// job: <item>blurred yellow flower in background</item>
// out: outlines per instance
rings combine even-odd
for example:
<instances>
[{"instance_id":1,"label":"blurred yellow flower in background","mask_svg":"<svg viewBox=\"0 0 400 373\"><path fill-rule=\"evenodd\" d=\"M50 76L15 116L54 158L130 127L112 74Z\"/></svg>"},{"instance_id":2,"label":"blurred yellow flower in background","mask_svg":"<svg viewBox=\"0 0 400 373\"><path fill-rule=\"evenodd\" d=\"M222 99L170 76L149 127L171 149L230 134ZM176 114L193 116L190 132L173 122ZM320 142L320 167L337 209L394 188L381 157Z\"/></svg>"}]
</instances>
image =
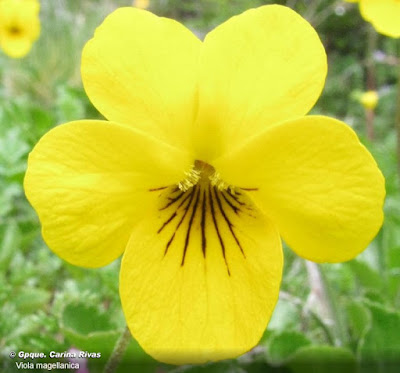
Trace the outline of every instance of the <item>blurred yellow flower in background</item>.
<instances>
[{"instance_id":1,"label":"blurred yellow flower in background","mask_svg":"<svg viewBox=\"0 0 400 373\"><path fill-rule=\"evenodd\" d=\"M376 107L378 103L379 97L377 92L375 91L368 91L363 93L362 93L359 98L360 103L362 104L365 109L367 109L374 110Z\"/></svg>"},{"instance_id":2,"label":"blurred yellow flower in background","mask_svg":"<svg viewBox=\"0 0 400 373\"><path fill-rule=\"evenodd\" d=\"M150 4L150 0L134 0L133 2L133 6L142 9L146 9L148 8Z\"/></svg>"},{"instance_id":3,"label":"blurred yellow flower in background","mask_svg":"<svg viewBox=\"0 0 400 373\"><path fill-rule=\"evenodd\" d=\"M318 35L308 22L288 7L273 5L250 10L230 19L210 32L202 42L180 23L131 7L118 9L107 17L83 50L81 71L85 90L93 103L109 121L81 120L56 127L41 139L30 155L24 185L27 197L38 213L45 241L54 252L72 264L87 267L104 266L123 254L120 276L120 297L130 331L147 353L161 361L174 364L195 363L232 358L252 349L263 335L278 299L283 266L282 237L299 256L318 262L338 262L350 260L364 250L377 233L383 221L384 179L372 156L347 124L324 116L306 116L321 94L327 73L326 53Z\"/></svg>"},{"instance_id":4,"label":"blurred yellow flower in background","mask_svg":"<svg viewBox=\"0 0 400 373\"><path fill-rule=\"evenodd\" d=\"M382 34L391 37L396 38L400 38L400 0L360 0L360 11L364 19L372 24L377 31Z\"/></svg>"},{"instance_id":5,"label":"blurred yellow flower in background","mask_svg":"<svg viewBox=\"0 0 400 373\"><path fill-rule=\"evenodd\" d=\"M7 55L13 58L20 58L26 56L31 49L33 42L39 37L40 31L40 24L39 15L40 5L37 0L0 0L0 47Z\"/></svg>"}]
</instances>

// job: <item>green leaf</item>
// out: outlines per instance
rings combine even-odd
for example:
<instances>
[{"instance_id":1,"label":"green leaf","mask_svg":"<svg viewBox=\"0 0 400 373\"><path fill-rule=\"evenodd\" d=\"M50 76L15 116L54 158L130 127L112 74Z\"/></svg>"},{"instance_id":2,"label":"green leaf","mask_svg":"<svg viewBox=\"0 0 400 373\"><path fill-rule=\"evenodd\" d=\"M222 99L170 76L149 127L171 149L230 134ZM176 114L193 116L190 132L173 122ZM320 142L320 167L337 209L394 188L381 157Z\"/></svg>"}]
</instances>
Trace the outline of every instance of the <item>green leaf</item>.
<instances>
[{"instance_id":1,"label":"green leaf","mask_svg":"<svg viewBox=\"0 0 400 373\"><path fill-rule=\"evenodd\" d=\"M4 270L8 267L14 253L18 250L21 238L21 234L19 228L18 230L18 225L15 221L11 221L8 225L0 225L0 269Z\"/></svg>"},{"instance_id":2,"label":"green leaf","mask_svg":"<svg viewBox=\"0 0 400 373\"><path fill-rule=\"evenodd\" d=\"M107 356L111 353L116 342L122 332L121 328L117 328L111 324L107 314L94 307L79 303L73 303L66 306L63 311L61 317L61 328L64 334L71 344L83 350L91 352L101 352L103 356Z\"/></svg>"},{"instance_id":3,"label":"green leaf","mask_svg":"<svg viewBox=\"0 0 400 373\"><path fill-rule=\"evenodd\" d=\"M21 195L21 188L18 184L14 183L9 183L2 185L1 181L2 181L0 176L0 218L5 217L12 212L15 207L14 204L15 199Z\"/></svg>"},{"instance_id":4,"label":"green leaf","mask_svg":"<svg viewBox=\"0 0 400 373\"><path fill-rule=\"evenodd\" d=\"M287 330L294 329L300 324L300 315L298 307L294 304L287 300L279 299L272 316L268 326L268 330L283 331Z\"/></svg>"},{"instance_id":5,"label":"green leaf","mask_svg":"<svg viewBox=\"0 0 400 373\"><path fill-rule=\"evenodd\" d=\"M62 331L70 344L84 351L101 353L101 359L89 359L90 372L102 371L103 366L108 360L117 342L124 331L124 327L114 325L111 321L109 314L100 310L98 307L79 303L71 303L65 307L62 313L60 322ZM121 373L135 371L146 372L150 372L154 371L155 361L147 355L135 340L132 337L122 360L120 367L117 372Z\"/></svg>"},{"instance_id":6,"label":"green leaf","mask_svg":"<svg viewBox=\"0 0 400 373\"><path fill-rule=\"evenodd\" d=\"M7 177L11 177L17 174L25 172L25 155L29 152L29 147L23 139L22 131L18 128L11 128L6 134L4 138L0 138L0 174Z\"/></svg>"},{"instance_id":7,"label":"green leaf","mask_svg":"<svg viewBox=\"0 0 400 373\"><path fill-rule=\"evenodd\" d=\"M385 296L385 294L381 291L379 291L375 289L366 289L368 290L364 290L364 298L368 300L369 301L377 303L384 304L386 303Z\"/></svg>"},{"instance_id":8,"label":"green leaf","mask_svg":"<svg viewBox=\"0 0 400 373\"><path fill-rule=\"evenodd\" d=\"M395 246L397 247L393 247L389 250L388 257L388 266L390 269L397 268L395 269L400 269L400 246Z\"/></svg>"},{"instance_id":9,"label":"green leaf","mask_svg":"<svg viewBox=\"0 0 400 373\"><path fill-rule=\"evenodd\" d=\"M268 348L268 353L269 361L273 364L279 364L283 362L296 352L299 348L310 345L311 341L303 334L298 332L283 332L277 335L273 336L269 343Z\"/></svg>"},{"instance_id":10,"label":"green leaf","mask_svg":"<svg viewBox=\"0 0 400 373\"><path fill-rule=\"evenodd\" d=\"M233 373L242 373L243 371L237 364L233 359L228 361L218 362L201 365L187 366L171 370L170 373L228 373L226 372Z\"/></svg>"},{"instance_id":11,"label":"green leaf","mask_svg":"<svg viewBox=\"0 0 400 373\"><path fill-rule=\"evenodd\" d=\"M358 341L365 335L366 331L370 328L371 324L371 316L368 308L359 301L353 300L349 300L346 306L346 310L348 323L351 335L354 341Z\"/></svg>"},{"instance_id":12,"label":"green leaf","mask_svg":"<svg viewBox=\"0 0 400 373\"><path fill-rule=\"evenodd\" d=\"M57 114L59 122L67 122L84 118L85 113L84 106L80 99L79 95L72 89L63 85L58 87L58 91L57 104L58 112Z\"/></svg>"},{"instance_id":13,"label":"green leaf","mask_svg":"<svg viewBox=\"0 0 400 373\"><path fill-rule=\"evenodd\" d=\"M53 117L50 112L43 109L41 107L33 106L31 109L31 113L32 119L35 124L34 128L33 129L35 133L35 140L37 140L49 130L54 125L55 121Z\"/></svg>"},{"instance_id":14,"label":"green leaf","mask_svg":"<svg viewBox=\"0 0 400 373\"><path fill-rule=\"evenodd\" d=\"M100 311L95 307L87 306L84 304L70 304L65 307L62 318L63 326L70 329L75 331L83 335L87 335L93 332L103 331L107 331L113 328L110 322L106 313Z\"/></svg>"},{"instance_id":15,"label":"green leaf","mask_svg":"<svg viewBox=\"0 0 400 373\"><path fill-rule=\"evenodd\" d=\"M350 350L341 347L325 346L324 345L318 346L307 346L300 349L293 355L288 365L293 373L341 373L356 373L356 361L355 357Z\"/></svg>"},{"instance_id":16,"label":"green leaf","mask_svg":"<svg viewBox=\"0 0 400 373\"><path fill-rule=\"evenodd\" d=\"M374 289L380 290L383 286L383 282L381 276L366 263L356 259L346 263L352 270L363 287Z\"/></svg>"},{"instance_id":17,"label":"green leaf","mask_svg":"<svg viewBox=\"0 0 400 373\"><path fill-rule=\"evenodd\" d=\"M21 313L30 313L42 308L47 304L51 296L50 292L40 288L24 287L15 297L13 301L16 306Z\"/></svg>"},{"instance_id":18,"label":"green leaf","mask_svg":"<svg viewBox=\"0 0 400 373\"><path fill-rule=\"evenodd\" d=\"M128 373L135 372L148 373L152 373L156 371L156 367L159 363L151 357L145 353L136 340L132 338L131 342L130 342L119 366L117 369L116 373Z\"/></svg>"},{"instance_id":19,"label":"green leaf","mask_svg":"<svg viewBox=\"0 0 400 373\"><path fill-rule=\"evenodd\" d=\"M372 319L371 327L363 339L359 351L362 360L373 363L382 363L380 364L396 362L400 364L400 312L389 309L379 304L368 302L364 302L371 313Z\"/></svg>"}]
</instances>

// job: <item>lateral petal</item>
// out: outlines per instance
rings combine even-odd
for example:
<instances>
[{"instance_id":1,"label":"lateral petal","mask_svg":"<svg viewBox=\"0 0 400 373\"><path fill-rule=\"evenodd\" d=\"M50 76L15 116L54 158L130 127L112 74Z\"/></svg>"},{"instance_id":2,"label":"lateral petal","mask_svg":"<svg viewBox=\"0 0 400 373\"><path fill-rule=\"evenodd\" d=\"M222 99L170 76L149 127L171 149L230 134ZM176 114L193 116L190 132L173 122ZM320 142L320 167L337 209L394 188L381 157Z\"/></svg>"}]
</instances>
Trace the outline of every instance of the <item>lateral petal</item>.
<instances>
[{"instance_id":1,"label":"lateral petal","mask_svg":"<svg viewBox=\"0 0 400 373\"><path fill-rule=\"evenodd\" d=\"M129 127L104 121L77 121L56 127L44 136L35 147L29 157L24 184L27 197L37 212L42 225L42 234L49 247L59 256L70 263L86 267L96 267L105 265L118 257L124 250L134 226L151 205L157 202L156 194L150 190L178 183L184 176L184 172L190 167L191 159L184 153Z\"/></svg>"},{"instance_id":2,"label":"lateral petal","mask_svg":"<svg viewBox=\"0 0 400 373\"><path fill-rule=\"evenodd\" d=\"M242 148L215 161L213 165L220 173L222 178L233 185L250 188L254 200L277 224L282 237L299 256L318 262L338 262L350 260L364 250L377 233L383 222L383 202L385 194L384 179L372 156L360 142L352 129L342 122L322 116L310 116L276 125L250 140Z\"/></svg>"}]
</instances>

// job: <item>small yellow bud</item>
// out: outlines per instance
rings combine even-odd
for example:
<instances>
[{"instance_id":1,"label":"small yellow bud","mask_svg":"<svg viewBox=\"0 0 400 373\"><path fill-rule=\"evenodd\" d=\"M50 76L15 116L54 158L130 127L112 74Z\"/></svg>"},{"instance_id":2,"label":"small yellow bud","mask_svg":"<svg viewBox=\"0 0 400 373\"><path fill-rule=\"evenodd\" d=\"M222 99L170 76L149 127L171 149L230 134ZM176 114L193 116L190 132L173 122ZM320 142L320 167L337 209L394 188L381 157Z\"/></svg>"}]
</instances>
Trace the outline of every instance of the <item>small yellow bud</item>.
<instances>
[{"instance_id":1,"label":"small yellow bud","mask_svg":"<svg viewBox=\"0 0 400 373\"><path fill-rule=\"evenodd\" d=\"M367 109L374 110L376 107L377 106L379 97L376 91L367 91L362 94L359 99L360 103Z\"/></svg>"},{"instance_id":2,"label":"small yellow bud","mask_svg":"<svg viewBox=\"0 0 400 373\"><path fill-rule=\"evenodd\" d=\"M150 0L134 0L132 5L135 7L142 9L146 9L148 8L150 4Z\"/></svg>"}]
</instances>

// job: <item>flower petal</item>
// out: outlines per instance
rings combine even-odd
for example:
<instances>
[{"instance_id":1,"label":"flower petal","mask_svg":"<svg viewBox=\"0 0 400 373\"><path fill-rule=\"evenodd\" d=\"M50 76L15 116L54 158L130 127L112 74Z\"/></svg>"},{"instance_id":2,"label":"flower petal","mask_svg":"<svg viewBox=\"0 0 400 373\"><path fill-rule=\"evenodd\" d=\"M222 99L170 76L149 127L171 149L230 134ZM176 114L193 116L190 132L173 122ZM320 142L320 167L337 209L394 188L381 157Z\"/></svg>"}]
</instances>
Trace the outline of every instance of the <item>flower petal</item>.
<instances>
[{"instance_id":1,"label":"flower petal","mask_svg":"<svg viewBox=\"0 0 400 373\"><path fill-rule=\"evenodd\" d=\"M27 197L38 213L42 226L43 237L51 249L62 258L73 264L88 267L95 267L105 265L119 256L125 248L133 227L146 211L148 206L156 202L156 195L149 189L162 187L179 182L184 176L184 172L190 167L191 161L187 155L136 130L119 124L100 121L78 121L59 126L52 130L41 139L30 155L24 185Z\"/></svg>"},{"instance_id":2,"label":"flower petal","mask_svg":"<svg viewBox=\"0 0 400 373\"><path fill-rule=\"evenodd\" d=\"M149 211L149 216L135 228L123 257L120 278L120 292L123 309L131 332L146 352L161 361L174 364L199 363L235 357L246 352L257 344L266 327L278 297L283 262L280 238L276 229L255 207L245 195L231 195L214 187L198 185L186 192L168 190L160 195L160 204L157 211Z\"/></svg>"},{"instance_id":3,"label":"flower petal","mask_svg":"<svg viewBox=\"0 0 400 373\"><path fill-rule=\"evenodd\" d=\"M0 46L8 56L15 58L20 58L25 56L31 50L32 44L38 37L40 33L40 22L38 14L39 14L40 4L35 0L16 1L8 0L0 0Z\"/></svg>"},{"instance_id":4,"label":"flower petal","mask_svg":"<svg viewBox=\"0 0 400 373\"><path fill-rule=\"evenodd\" d=\"M360 11L362 15L367 21L371 22L374 27L379 33L396 38L400 37L400 1L396 0L360 0Z\"/></svg>"},{"instance_id":5,"label":"flower petal","mask_svg":"<svg viewBox=\"0 0 400 373\"><path fill-rule=\"evenodd\" d=\"M270 5L247 11L240 15L232 18L207 35L204 43L200 66L199 91L199 118L197 122L197 135L200 139L197 144L198 158L207 162L241 144L243 140L262 131L265 127L277 122L305 115L312 107L318 98L323 87L327 71L326 55L318 35L308 22L289 8L277 5Z\"/></svg>"},{"instance_id":6,"label":"flower petal","mask_svg":"<svg viewBox=\"0 0 400 373\"><path fill-rule=\"evenodd\" d=\"M32 47L32 41L26 38L1 37L0 40L0 46L3 51L9 56L13 58L20 58L24 57L28 54Z\"/></svg>"},{"instance_id":7,"label":"flower petal","mask_svg":"<svg viewBox=\"0 0 400 373\"><path fill-rule=\"evenodd\" d=\"M118 9L111 14L96 31L94 38L87 43L82 53L82 77L85 89L91 101L104 116L110 120L131 125L171 144L187 148L197 103L195 99L197 79L197 65L201 42L187 29L176 21L158 17L146 11L130 7Z\"/></svg>"},{"instance_id":8,"label":"flower petal","mask_svg":"<svg viewBox=\"0 0 400 373\"><path fill-rule=\"evenodd\" d=\"M364 250L377 233L382 224L383 218L382 206L385 193L383 177L371 155L359 141L355 133L344 123L326 117L310 116L276 125L251 140L240 149L216 161L213 165L218 170L225 181L234 185L256 189L251 192L254 199L277 224L282 237L296 253L305 258L318 262L338 262L351 259Z\"/></svg>"}]
</instances>

